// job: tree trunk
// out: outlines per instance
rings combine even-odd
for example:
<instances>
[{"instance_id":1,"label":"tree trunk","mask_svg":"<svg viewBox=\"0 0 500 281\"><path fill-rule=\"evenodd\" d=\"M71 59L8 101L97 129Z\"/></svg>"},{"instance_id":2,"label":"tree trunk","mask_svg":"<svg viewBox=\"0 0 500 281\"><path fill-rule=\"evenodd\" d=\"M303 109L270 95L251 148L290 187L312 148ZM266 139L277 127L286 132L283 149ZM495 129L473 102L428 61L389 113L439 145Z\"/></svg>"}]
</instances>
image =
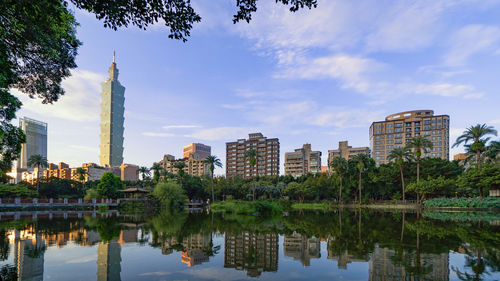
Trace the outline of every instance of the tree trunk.
<instances>
[{"instance_id":1,"label":"tree trunk","mask_svg":"<svg viewBox=\"0 0 500 281\"><path fill-rule=\"evenodd\" d=\"M404 179L403 168L401 164L398 166L400 166L400 170L402 185L402 197L404 204L405 202L405 184Z\"/></svg>"},{"instance_id":2,"label":"tree trunk","mask_svg":"<svg viewBox=\"0 0 500 281\"><path fill-rule=\"evenodd\" d=\"M359 204L361 204L361 186L362 182L361 184L362 178L362 174L360 171L359 176L359 187L358 185L359 193Z\"/></svg>"},{"instance_id":3,"label":"tree trunk","mask_svg":"<svg viewBox=\"0 0 500 281\"><path fill-rule=\"evenodd\" d=\"M420 157L417 157L417 183L419 183L420 169Z\"/></svg>"},{"instance_id":4,"label":"tree trunk","mask_svg":"<svg viewBox=\"0 0 500 281\"><path fill-rule=\"evenodd\" d=\"M476 151L477 165L478 171L482 170L481 169L481 151L479 150ZM483 195L483 190L482 186L479 187L480 196L482 199Z\"/></svg>"},{"instance_id":5,"label":"tree trunk","mask_svg":"<svg viewBox=\"0 0 500 281\"><path fill-rule=\"evenodd\" d=\"M214 194L214 189L213 176L213 172L212 170L211 177L211 185L212 199L212 203L216 202L215 201Z\"/></svg>"},{"instance_id":6,"label":"tree trunk","mask_svg":"<svg viewBox=\"0 0 500 281\"><path fill-rule=\"evenodd\" d=\"M40 165L37 165L37 180L36 187L37 193L39 192L40 178Z\"/></svg>"},{"instance_id":7,"label":"tree trunk","mask_svg":"<svg viewBox=\"0 0 500 281\"><path fill-rule=\"evenodd\" d=\"M400 241L402 244L404 237L404 233L405 217L405 212L403 209L402 216L402 221L401 232Z\"/></svg>"},{"instance_id":8,"label":"tree trunk","mask_svg":"<svg viewBox=\"0 0 500 281\"><path fill-rule=\"evenodd\" d=\"M340 182L339 197L339 204L342 204L342 177L340 174Z\"/></svg>"}]
</instances>

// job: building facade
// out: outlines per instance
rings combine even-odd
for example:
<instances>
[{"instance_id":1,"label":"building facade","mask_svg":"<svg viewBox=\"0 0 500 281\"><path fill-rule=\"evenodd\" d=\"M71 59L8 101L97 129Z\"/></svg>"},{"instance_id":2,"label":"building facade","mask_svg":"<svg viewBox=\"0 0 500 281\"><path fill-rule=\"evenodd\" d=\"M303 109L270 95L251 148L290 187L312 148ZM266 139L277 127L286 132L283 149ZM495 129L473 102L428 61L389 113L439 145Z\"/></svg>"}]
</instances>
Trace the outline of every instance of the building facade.
<instances>
[{"instance_id":1,"label":"building facade","mask_svg":"<svg viewBox=\"0 0 500 281\"><path fill-rule=\"evenodd\" d=\"M35 120L27 117L24 117L19 120L19 126L26 135L26 142L22 144L20 156L17 163L17 170L24 170L30 168L27 163L30 157L37 154L47 158L47 123Z\"/></svg>"},{"instance_id":2,"label":"building facade","mask_svg":"<svg viewBox=\"0 0 500 281\"><path fill-rule=\"evenodd\" d=\"M285 175L290 175L295 177L311 173L313 174L321 172L321 157L322 153L319 151L311 151L311 144L304 144L302 148L297 149L293 152L289 152L285 153Z\"/></svg>"},{"instance_id":3,"label":"building facade","mask_svg":"<svg viewBox=\"0 0 500 281\"><path fill-rule=\"evenodd\" d=\"M370 143L373 157L378 165L387 163L387 156L393 148L404 147L414 137L421 135L433 142L433 148L424 152L422 157L437 157L445 160L449 160L449 131L450 117L447 115L434 115L433 110L417 110L393 114L386 117L384 121L373 122L369 129Z\"/></svg>"},{"instance_id":4,"label":"building facade","mask_svg":"<svg viewBox=\"0 0 500 281\"><path fill-rule=\"evenodd\" d=\"M291 257L296 260L300 260L303 266L310 266L310 259L319 259L321 256L321 248L320 239L313 237L309 238L305 237L301 234L297 233L294 233L290 235L284 235L283 248L283 252L285 256Z\"/></svg>"},{"instance_id":5,"label":"building facade","mask_svg":"<svg viewBox=\"0 0 500 281\"><path fill-rule=\"evenodd\" d=\"M240 176L244 178L249 178L259 176L269 176L274 177L279 175L279 166L280 144L278 138L269 138L265 137L260 133L249 134L249 139L240 139L234 142L230 142L226 143L226 177ZM254 148L258 154L256 166L252 167L249 160L246 156L247 151Z\"/></svg>"},{"instance_id":6,"label":"building facade","mask_svg":"<svg viewBox=\"0 0 500 281\"><path fill-rule=\"evenodd\" d=\"M186 159L178 159L177 161L173 155L165 154L164 159L159 162L164 171L174 174L178 174L178 168L175 167L176 163L180 162L184 162L185 166L183 169L185 173L193 176L197 176L210 175L210 165L207 163L205 163L205 159L198 160L193 157L193 155Z\"/></svg>"},{"instance_id":7,"label":"building facade","mask_svg":"<svg viewBox=\"0 0 500 281\"><path fill-rule=\"evenodd\" d=\"M183 158L186 159L190 157L191 154L195 160L203 160L211 156L211 148L210 146L199 143L192 143L183 147Z\"/></svg>"},{"instance_id":8,"label":"building facade","mask_svg":"<svg viewBox=\"0 0 500 281\"><path fill-rule=\"evenodd\" d=\"M330 164L335 157L341 157L345 159L346 160L348 160L359 154L365 154L369 156L370 156L370 148L368 147L351 147L347 141L339 141L339 148L337 149L328 150L328 164Z\"/></svg>"},{"instance_id":9,"label":"building facade","mask_svg":"<svg viewBox=\"0 0 500 281\"><path fill-rule=\"evenodd\" d=\"M100 165L105 167L114 166L119 166L123 163L124 121L124 98L125 87L122 86L118 80L118 76L119 72L116 66L114 53L113 56L113 61L109 70L109 78L101 84L102 88L101 99L101 122L100 127L101 131L100 136Z\"/></svg>"}]
</instances>

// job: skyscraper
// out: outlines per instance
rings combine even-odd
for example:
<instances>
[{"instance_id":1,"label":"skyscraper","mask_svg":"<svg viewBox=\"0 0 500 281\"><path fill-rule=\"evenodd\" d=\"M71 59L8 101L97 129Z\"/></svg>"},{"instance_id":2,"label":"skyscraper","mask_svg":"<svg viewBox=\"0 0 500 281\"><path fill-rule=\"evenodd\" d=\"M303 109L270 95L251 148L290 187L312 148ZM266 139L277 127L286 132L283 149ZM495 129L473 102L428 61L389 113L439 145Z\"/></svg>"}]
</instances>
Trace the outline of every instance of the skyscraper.
<instances>
[{"instance_id":1,"label":"skyscraper","mask_svg":"<svg viewBox=\"0 0 500 281\"><path fill-rule=\"evenodd\" d=\"M29 168L27 164L29 158L33 155L38 154L46 158L47 158L47 123L39 121L25 117L24 117L19 120L19 127L22 129L26 136L26 143L22 144L21 154L18 161L17 168L20 169L25 169Z\"/></svg>"},{"instance_id":2,"label":"skyscraper","mask_svg":"<svg viewBox=\"0 0 500 281\"><path fill-rule=\"evenodd\" d=\"M100 162L101 166L120 166L123 162L123 143L124 139L123 135L124 131L124 98L125 87L122 86L118 80L118 76L119 72L116 66L115 59L115 55L113 52L113 61L109 69L109 78L101 84L102 88L101 99L101 123L100 146Z\"/></svg>"}]
</instances>

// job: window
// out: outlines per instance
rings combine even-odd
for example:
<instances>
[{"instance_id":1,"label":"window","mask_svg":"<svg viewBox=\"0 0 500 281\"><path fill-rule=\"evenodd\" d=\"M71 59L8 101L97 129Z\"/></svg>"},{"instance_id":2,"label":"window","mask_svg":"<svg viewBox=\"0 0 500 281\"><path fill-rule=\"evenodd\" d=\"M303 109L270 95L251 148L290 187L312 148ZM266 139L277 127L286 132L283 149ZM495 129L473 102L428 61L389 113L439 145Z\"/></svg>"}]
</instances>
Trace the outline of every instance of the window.
<instances>
[{"instance_id":1,"label":"window","mask_svg":"<svg viewBox=\"0 0 500 281\"><path fill-rule=\"evenodd\" d=\"M401 129L395 129L395 131L396 133L404 131Z\"/></svg>"},{"instance_id":2,"label":"window","mask_svg":"<svg viewBox=\"0 0 500 281\"><path fill-rule=\"evenodd\" d=\"M376 129L380 129L382 127L380 125L376 125L375 127Z\"/></svg>"},{"instance_id":3,"label":"window","mask_svg":"<svg viewBox=\"0 0 500 281\"><path fill-rule=\"evenodd\" d=\"M420 126L420 122L418 121L416 122L414 122L415 127L416 126Z\"/></svg>"},{"instance_id":4,"label":"window","mask_svg":"<svg viewBox=\"0 0 500 281\"><path fill-rule=\"evenodd\" d=\"M378 156L374 158L376 159L374 160L382 160L385 158L383 157Z\"/></svg>"},{"instance_id":5,"label":"window","mask_svg":"<svg viewBox=\"0 0 500 281\"><path fill-rule=\"evenodd\" d=\"M393 136L391 133L390 135L386 135L387 140L388 139L393 138Z\"/></svg>"},{"instance_id":6,"label":"window","mask_svg":"<svg viewBox=\"0 0 500 281\"><path fill-rule=\"evenodd\" d=\"M402 142L402 140L400 139L396 140L395 141L396 144L401 144Z\"/></svg>"},{"instance_id":7,"label":"window","mask_svg":"<svg viewBox=\"0 0 500 281\"><path fill-rule=\"evenodd\" d=\"M431 133L430 131L426 131L425 133L424 131L424 136L428 136L432 134Z\"/></svg>"},{"instance_id":8,"label":"window","mask_svg":"<svg viewBox=\"0 0 500 281\"><path fill-rule=\"evenodd\" d=\"M411 136L411 134L406 134L406 136L405 134L406 138L410 138Z\"/></svg>"},{"instance_id":9,"label":"window","mask_svg":"<svg viewBox=\"0 0 500 281\"><path fill-rule=\"evenodd\" d=\"M375 151L375 155L382 155L385 153L382 151Z\"/></svg>"},{"instance_id":10,"label":"window","mask_svg":"<svg viewBox=\"0 0 500 281\"><path fill-rule=\"evenodd\" d=\"M431 126L424 126L424 130L430 130L431 128Z\"/></svg>"},{"instance_id":11,"label":"window","mask_svg":"<svg viewBox=\"0 0 500 281\"><path fill-rule=\"evenodd\" d=\"M393 124L388 124L387 123L386 128L392 128L393 126Z\"/></svg>"},{"instance_id":12,"label":"window","mask_svg":"<svg viewBox=\"0 0 500 281\"><path fill-rule=\"evenodd\" d=\"M406 128L405 132L406 131L407 132L411 132L413 130L410 128Z\"/></svg>"},{"instance_id":13,"label":"window","mask_svg":"<svg viewBox=\"0 0 500 281\"><path fill-rule=\"evenodd\" d=\"M440 119L436 121L438 122L436 123L441 123L441 119Z\"/></svg>"},{"instance_id":14,"label":"window","mask_svg":"<svg viewBox=\"0 0 500 281\"><path fill-rule=\"evenodd\" d=\"M411 122L407 122L406 121L405 126L410 127L411 126Z\"/></svg>"},{"instance_id":15,"label":"window","mask_svg":"<svg viewBox=\"0 0 500 281\"><path fill-rule=\"evenodd\" d=\"M386 148L388 149L392 149L394 147L391 145L387 145Z\"/></svg>"},{"instance_id":16,"label":"window","mask_svg":"<svg viewBox=\"0 0 500 281\"><path fill-rule=\"evenodd\" d=\"M397 134L396 133L395 138L402 138L402 134Z\"/></svg>"},{"instance_id":17,"label":"window","mask_svg":"<svg viewBox=\"0 0 500 281\"><path fill-rule=\"evenodd\" d=\"M384 144L384 141L375 141L375 144L378 144L376 145L380 144Z\"/></svg>"},{"instance_id":18,"label":"window","mask_svg":"<svg viewBox=\"0 0 500 281\"><path fill-rule=\"evenodd\" d=\"M395 126L395 128L401 128L403 124L401 123L396 123Z\"/></svg>"},{"instance_id":19,"label":"window","mask_svg":"<svg viewBox=\"0 0 500 281\"><path fill-rule=\"evenodd\" d=\"M383 149L383 146L375 146L375 150L379 150Z\"/></svg>"},{"instance_id":20,"label":"window","mask_svg":"<svg viewBox=\"0 0 500 281\"><path fill-rule=\"evenodd\" d=\"M432 123L436 123L436 120L434 119L433 118Z\"/></svg>"},{"instance_id":21,"label":"window","mask_svg":"<svg viewBox=\"0 0 500 281\"><path fill-rule=\"evenodd\" d=\"M437 125L437 129L441 129L441 125Z\"/></svg>"},{"instance_id":22,"label":"window","mask_svg":"<svg viewBox=\"0 0 500 281\"><path fill-rule=\"evenodd\" d=\"M389 144L393 144L393 140L387 140L387 142L385 143Z\"/></svg>"},{"instance_id":23,"label":"window","mask_svg":"<svg viewBox=\"0 0 500 281\"><path fill-rule=\"evenodd\" d=\"M376 136L375 139L382 139L384 137L382 136Z\"/></svg>"},{"instance_id":24,"label":"window","mask_svg":"<svg viewBox=\"0 0 500 281\"><path fill-rule=\"evenodd\" d=\"M417 127L415 129L416 132L420 131L420 129L421 128Z\"/></svg>"},{"instance_id":25,"label":"window","mask_svg":"<svg viewBox=\"0 0 500 281\"><path fill-rule=\"evenodd\" d=\"M430 125L430 120L424 120L424 125Z\"/></svg>"},{"instance_id":26,"label":"window","mask_svg":"<svg viewBox=\"0 0 500 281\"><path fill-rule=\"evenodd\" d=\"M391 129L389 129L385 132L388 133L393 133L393 130Z\"/></svg>"},{"instance_id":27,"label":"window","mask_svg":"<svg viewBox=\"0 0 500 281\"><path fill-rule=\"evenodd\" d=\"M415 133L415 136L420 136L420 133Z\"/></svg>"}]
</instances>

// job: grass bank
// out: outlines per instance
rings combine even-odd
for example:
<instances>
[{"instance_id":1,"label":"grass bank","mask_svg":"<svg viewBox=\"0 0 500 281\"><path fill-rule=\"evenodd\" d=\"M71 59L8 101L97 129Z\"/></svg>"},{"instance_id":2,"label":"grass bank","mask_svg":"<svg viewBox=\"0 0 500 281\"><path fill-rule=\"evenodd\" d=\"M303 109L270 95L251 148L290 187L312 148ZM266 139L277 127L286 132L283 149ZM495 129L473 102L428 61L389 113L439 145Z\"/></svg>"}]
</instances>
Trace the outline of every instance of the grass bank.
<instances>
[{"instance_id":1,"label":"grass bank","mask_svg":"<svg viewBox=\"0 0 500 281\"><path fill-rule=\"evenodd\" d=\"M282 214L283 208L278 201L234 201L227 201L217 202L213 203L210 207L212 212L220 212L236 214L242 214L246 215L255 214L263 215L276 214Z\"/></svg>"},{"instance_id":2,"label":"grass bank","mask_svg":"<svg viewBox=\"0 0 500 281\"><path fill-rule=\"evenodd\" d=\"M500 198L490 197L483 198L436 198L424 201L423 204L426 208L441 208L445 207L460 208L476 208L480 209L482 208L486 209L491 208L500 208Z\"/></svg>"},{"instance_id":3,"label":"grass bank","mask_svg":"<svg viewBox=\"0 0 500 281\"><path fill-rule=\"evenodd\" d=\"M291 208L295 210L321 210L325 211L335 209L337 205L332 204L334 203L324 202L320 202L322 203L292 203Z\"/></svg>"}]
</instances>

